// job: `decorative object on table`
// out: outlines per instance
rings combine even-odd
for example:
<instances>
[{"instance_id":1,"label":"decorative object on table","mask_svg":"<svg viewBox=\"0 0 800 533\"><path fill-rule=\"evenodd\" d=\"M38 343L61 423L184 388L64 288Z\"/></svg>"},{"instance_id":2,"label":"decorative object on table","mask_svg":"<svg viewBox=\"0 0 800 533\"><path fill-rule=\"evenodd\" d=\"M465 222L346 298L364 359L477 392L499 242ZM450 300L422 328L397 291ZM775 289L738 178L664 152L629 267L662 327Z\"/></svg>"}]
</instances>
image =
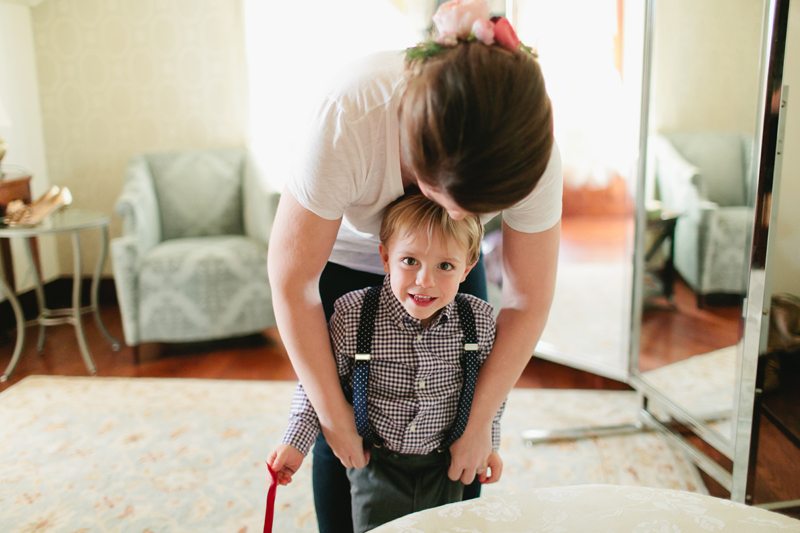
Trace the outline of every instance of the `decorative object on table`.
<instances>
[{"instance_id":1,"label":"decorative object on table","mask_svg":"<svg viewBox=\"0 0 800 533\"><path fill-rule=\"evenodd\" d=\"M9 128L13 125L11 120L1 100L0 101L0 128ZM2 138L0 135L0 179L3 175L2 168L2 161L7 151L8 146L6 142Z\"/></svg>"},{"instance_id":2,"label":"decorative object on table","mask_svg":"<svg viewBox=\"0 0 800 533\"><path fill-rule=\"evenodd\" d=\"M282 437L296 382L275 381L30 376L0 394L0 441L3 451L0 463L0 520L4 531L31 531L46 519L52 531L180 531L184 533L219 531L260 532L264 523L269 482L263 461ZM500 483L482 487L487 496L515 490L594 483L610 483L706 492L699 475L685 455L667 445L665 437L649 433L526 446L518 433L530 425L554 429L578 425L629 423L636 420L637 394L631 391L513 389L509 395L501 440L501 455L506 463ZM311 455L281 493L275 509L273 529L277 532L317 532L311 488Z\"/></svg>"},{"instance_id":3,"label":"decorative object on table","mask_svg":"<svg viewBox=\"0 0 800 533\"><path fill-rule=\"evenodd\" d=\"M138 359L137 345L147 342L195 342L258 333L275 325L267 267L267 245L279 194L268 190L245 149L222 149L141 154L131 158L126 171L124 185L114 209L123 220L123 236L111 241L114 275L126 343L133 348L134 360Z\"/></svg>"},{"instance_id":4,"label":"decorative object on table","mask_svg":"<svg viewBox=\"0 0 800 533\"><path fill-rule=\"evenodd\" d=\"M15 200L10 202L6 208L5 221L8 226L15 227L28 227L35 226L42 223L53 213L67 206L72 203L72 196L70 190L66 187L52 186L44 195L34 202L30 204L26 204L21 200Z\"/></svg>"}]
</instances>

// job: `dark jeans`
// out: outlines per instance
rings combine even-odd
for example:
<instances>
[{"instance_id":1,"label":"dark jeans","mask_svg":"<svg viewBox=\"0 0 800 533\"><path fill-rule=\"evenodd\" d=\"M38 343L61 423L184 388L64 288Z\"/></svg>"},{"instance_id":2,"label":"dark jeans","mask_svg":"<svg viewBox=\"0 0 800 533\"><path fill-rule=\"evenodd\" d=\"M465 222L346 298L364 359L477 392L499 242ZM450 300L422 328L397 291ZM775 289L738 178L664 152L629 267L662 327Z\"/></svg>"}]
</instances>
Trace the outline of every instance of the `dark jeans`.
<instances>
[{"instance_id":1,"label":"dark jeans","mask_svg":"<svg viewBox=\"0 0 800 533\"><path fill-rule=\"evenodd\" d=\"M344 467L328 445L321 433L315 442L312 469L312 479L315 507L320 533L353 533L351 510L350 484ZM333 315L333 303L340 297L349 292L372 286L381 285L385 276L355 270L328 262L320 278L320 293L327 321ZM483 259L483 255L459 288L459 292L473 295L484 300L488 300L485 270ZM476 477L472 484L464 488L463 500L480 497L481 486Z\"/></svg>"}]
</instances>

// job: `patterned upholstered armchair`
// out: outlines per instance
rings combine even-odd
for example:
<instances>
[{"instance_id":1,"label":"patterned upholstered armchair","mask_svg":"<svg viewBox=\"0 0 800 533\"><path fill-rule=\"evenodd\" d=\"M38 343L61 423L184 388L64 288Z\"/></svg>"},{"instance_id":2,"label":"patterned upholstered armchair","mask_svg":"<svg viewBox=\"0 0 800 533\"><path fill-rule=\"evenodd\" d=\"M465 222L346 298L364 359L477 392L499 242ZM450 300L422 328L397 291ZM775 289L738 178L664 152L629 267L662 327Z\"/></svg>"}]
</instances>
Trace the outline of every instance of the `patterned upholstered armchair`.
<instances>
[{"instance_id":1,"label":"patterned upholstered armchair","mask_svg":"<svg viewBox=\"0 0 800 533\"><path fill-rule=\"evenodd\" d=\"M746 206L750 193L750 166L752 154L752 136L732 132L666 133L656 137L654 147L656 180L663 209L682 214L676 225L674 260L676 269L697 295L699 308L703 305L708 294L729 294L744 295L747 287L744 274L746 257L745 250L748 234L751 230L751 210Z\"/></svg>"},{"instance_id":2,"label":"patterned upholstered armchair","mask_svg":"<svg viewBox=\"0 0 800 533\"><path fill-rule=\"evenodd\" d=\"M115 207L124 224L124 235L111 242L114 274L126 343L134 348L134 356L138 357L137 345L144 342L187 342L215 339L255 333L275 325L267 273L267 246L278 195L263 185L245 148L144 154L132 157L127 168L124 185Z\"/></svg>"}]
</instances>

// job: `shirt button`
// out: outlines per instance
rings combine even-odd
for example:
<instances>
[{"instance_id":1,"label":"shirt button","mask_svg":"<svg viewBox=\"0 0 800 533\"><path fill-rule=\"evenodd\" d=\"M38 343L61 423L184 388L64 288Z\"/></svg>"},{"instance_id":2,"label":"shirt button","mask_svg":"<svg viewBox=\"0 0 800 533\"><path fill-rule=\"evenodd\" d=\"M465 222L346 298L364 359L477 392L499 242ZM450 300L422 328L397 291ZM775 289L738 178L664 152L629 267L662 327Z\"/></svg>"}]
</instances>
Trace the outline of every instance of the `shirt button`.
<instances>
[{"instance_id":1,"label":"shirt button","mask_svg":"<svg viewBox=\"0 0 800 533\"><path fill-rule=\"evenodd\" d=\"M420 334L416 337L416 341L421 341L422 339L422 334Z\"/></svg>"},{"instance_id":2,"label":"shirt button","mask_svg":"<svg viewBox=\"0 0 800 533\"><path fill-rule=\"evenodd\" d=\"M424 381L420 381L418 385L420 389L425 387L425 383Z\"/></svg>"},{"instance_id":3,"label":"shirt button","mask_svg":"<svg viewBox=\"0 0 800 533\"><path fill-rule=\"evenodd\" d=\"M415 430L415 425L411 425L409 428L409 432L414 432Z\"/></svg>"},{"instance_id":4,"label":"shirt button","mask_svg":"<svg viewBox=\"0 0 800 533\"><path fill-rule=\"evenodd\" d=\"M398 325L399 329L404 329L404 326L402 322L399 322Z\"/></svg>"}]
</instances>

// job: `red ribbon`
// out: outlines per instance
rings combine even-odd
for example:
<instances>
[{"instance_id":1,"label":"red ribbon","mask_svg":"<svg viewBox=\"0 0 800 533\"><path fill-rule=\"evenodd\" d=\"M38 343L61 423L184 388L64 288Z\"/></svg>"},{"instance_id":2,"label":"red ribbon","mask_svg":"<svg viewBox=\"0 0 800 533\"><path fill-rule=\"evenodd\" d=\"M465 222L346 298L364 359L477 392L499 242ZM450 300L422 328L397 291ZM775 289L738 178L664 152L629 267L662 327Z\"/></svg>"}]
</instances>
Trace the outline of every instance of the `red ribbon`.
<instances>
[{"instance_id":1,"label":"red ribbon","mask_svg":"<svg viewBox=\"0 0 800 533\"><path fill-rule=\"evenodd\" d=\"M267 496L265 520L264 525L264 533L273 533L274 506L277 486L277 477L275 473L267 463L267 469L270 476L270 484Z\"/></svg>"}]
</instances>

